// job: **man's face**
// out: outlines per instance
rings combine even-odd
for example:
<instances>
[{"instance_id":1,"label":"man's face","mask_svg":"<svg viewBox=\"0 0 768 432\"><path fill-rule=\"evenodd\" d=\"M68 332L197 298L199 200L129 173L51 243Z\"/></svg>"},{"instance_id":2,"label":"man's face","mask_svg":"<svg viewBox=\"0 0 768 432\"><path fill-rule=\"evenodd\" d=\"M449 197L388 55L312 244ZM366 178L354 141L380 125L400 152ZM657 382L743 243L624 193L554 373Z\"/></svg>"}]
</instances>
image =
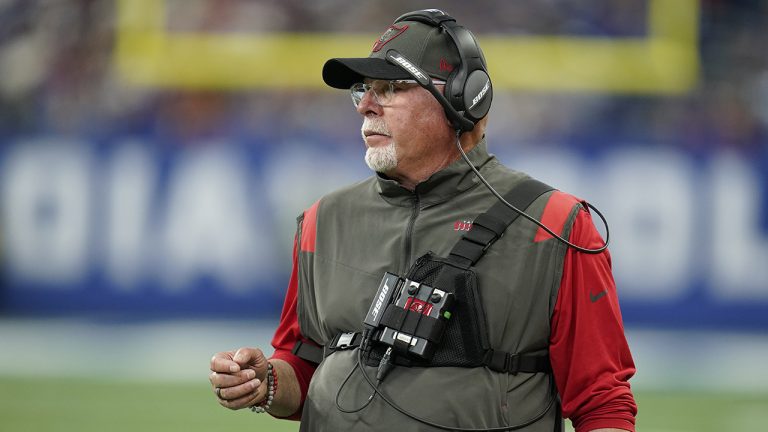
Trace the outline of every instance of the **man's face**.
<instances>
[{"instance_id":1,"label":"man's face","mask_svg":"<svg viewBox=\"0 0 768 432\"><path fill-rule=\"evenodd\" d=\"M415 84L397 85L391 97L384 103L379 103L370 90L365 94L356 109L364 118L361 132L367 148L366 161L372 169L386 174L402 183L417 183L429 177L433 173L446 166L457 157L452 129L441 106L429 92ZM375 88L379 89L388 87L380 82L371 82Z\"/></svg>"}]
</instances>

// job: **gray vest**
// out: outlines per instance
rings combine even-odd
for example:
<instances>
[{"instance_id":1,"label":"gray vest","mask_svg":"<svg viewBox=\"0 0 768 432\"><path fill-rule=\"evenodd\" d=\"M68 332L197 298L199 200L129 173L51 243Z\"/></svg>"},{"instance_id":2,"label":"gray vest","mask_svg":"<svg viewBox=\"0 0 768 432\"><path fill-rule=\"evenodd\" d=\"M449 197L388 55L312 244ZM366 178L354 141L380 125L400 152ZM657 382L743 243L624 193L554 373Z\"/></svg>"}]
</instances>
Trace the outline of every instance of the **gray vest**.
<instances>
[{"instance_id":1,"label":"gray vest","mask_svg":"<svg viewBox=\"0 0 768 432\"><path fill-rule=\"evenodd\" d=\"M303 335L323 346L340 332L363 331L362 322L385 271L405 275L413 260L429 251L445 257L473 220L497 201L461 160L421 183L412 193L388 179L374 177L325 196L317 206L315 251L299 250L298 320ZM480 294L486 315L489 340L492 348L511 353L545 354L548 350L551 318L561 278L566 246L552 238L534 243L538 226L519 217L476 265ZM391 371L379 389L406 411L435 423L452 427L482 429L515 425L525 422L546 408L553 392L552 375L541 373L501 374L484 367L472 368L443 367L413 368L398 366ZM301 431L415 431L438 430L411 419L396 411L378 396L367 407L355 413L343 413L336 407L336 400L346 411L360 408L373 392L358 370L349 375L357 363L358 349L334 352L321 363L313 376L303 410ZM469 153L472 162L498 191L503 194L528 176L505 168L486 150L484 141ZM557 414L554 405L542 419L521 430L552 432ZM539 220L551 193L547 193L535 201L525 212ZM577 208L573 206L561 234L567 238ZM301 245L303 221L303 214L299 219L299 241ZM376 369L364 366L369 377L375 377Z\"/></svg>"}]
</instances>

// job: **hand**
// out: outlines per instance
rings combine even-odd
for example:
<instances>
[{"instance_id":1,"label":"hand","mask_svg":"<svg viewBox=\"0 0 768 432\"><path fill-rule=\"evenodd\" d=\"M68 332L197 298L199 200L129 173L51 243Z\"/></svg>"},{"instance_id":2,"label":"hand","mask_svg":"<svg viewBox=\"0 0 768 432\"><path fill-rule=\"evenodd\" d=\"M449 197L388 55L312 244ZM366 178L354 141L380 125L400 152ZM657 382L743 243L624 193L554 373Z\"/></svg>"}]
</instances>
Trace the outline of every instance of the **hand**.
<instances>
[{"instance_id":1,"label":"hand","mask_svg":"<svg viewBox=\"0 0 768 432\"><path fill-rule=\"evenodd\" d=\"M267 393L266 377L268 362L262 351L256 348L241 348L235 352L231 351L216 353L211 360L209 380L220 405L233 410L249 407L263 401Z\"/></svg>"}]
</instances>

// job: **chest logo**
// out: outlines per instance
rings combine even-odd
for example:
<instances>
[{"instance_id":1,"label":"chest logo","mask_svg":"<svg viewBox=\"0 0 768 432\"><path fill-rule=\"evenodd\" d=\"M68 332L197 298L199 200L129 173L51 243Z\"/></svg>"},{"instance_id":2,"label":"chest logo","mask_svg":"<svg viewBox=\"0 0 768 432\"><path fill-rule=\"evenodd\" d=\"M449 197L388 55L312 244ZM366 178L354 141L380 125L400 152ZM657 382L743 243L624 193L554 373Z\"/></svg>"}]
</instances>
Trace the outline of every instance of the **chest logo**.
<instances>
[{"instance_id":1,"label":"chest logo","mask_svg":"<svg viewBox=\"0 0 768 432\"><path fill-rule=\"evenodd\" d=\"M470 230L472 226L472 221L466 220L461 220L454 222L454 231L470 231Z\"/></svg>"}]
</instances>

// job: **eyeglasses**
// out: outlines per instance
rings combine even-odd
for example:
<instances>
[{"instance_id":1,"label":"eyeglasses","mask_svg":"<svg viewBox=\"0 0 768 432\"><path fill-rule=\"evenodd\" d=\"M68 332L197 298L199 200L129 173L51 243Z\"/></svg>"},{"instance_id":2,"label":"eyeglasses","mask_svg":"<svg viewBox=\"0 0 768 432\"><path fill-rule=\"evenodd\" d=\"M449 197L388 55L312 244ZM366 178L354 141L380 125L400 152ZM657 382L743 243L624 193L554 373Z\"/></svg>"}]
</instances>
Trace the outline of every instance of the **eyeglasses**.
<instances>
[{"instance_id":1,"label":"eyeglasses","mask_svg":"<svg viewBox=\"0 0 768 432\"><path fill-rule=\"evenodd\" d=\"M359 83L354 84L350 87L351 97L354 105L357 109L366 92L372 91L374 99L378 105L385 106L391 104L394 97L397 92L406 90L418 86L418 82L414 80L372 80L371 82ZM433 84L438 85L446 84L446 81L436 80L432 80Z\"/></svg>"}]
</instances>

